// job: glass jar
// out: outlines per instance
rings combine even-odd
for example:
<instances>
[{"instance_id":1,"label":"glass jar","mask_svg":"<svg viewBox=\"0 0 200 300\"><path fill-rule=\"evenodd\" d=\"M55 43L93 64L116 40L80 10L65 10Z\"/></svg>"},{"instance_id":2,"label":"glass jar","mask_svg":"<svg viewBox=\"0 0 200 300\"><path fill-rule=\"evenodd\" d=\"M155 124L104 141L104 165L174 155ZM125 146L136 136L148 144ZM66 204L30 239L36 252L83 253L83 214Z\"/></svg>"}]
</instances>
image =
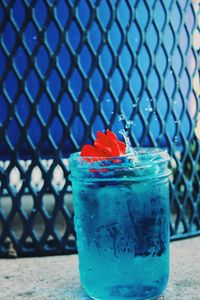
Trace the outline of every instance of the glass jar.
<instances>
[{"instance_id":1,"label":"glass jar","mask_svg":"<svg viewBox=\"0 0 200 300\"><path fill-rule=\"evenodd\" d=\"M77 235L77 243L79 259L79 266L81 282L89 296L95 299L147 299L159 296L165 288L168 281L169 271L169 190L168 179L170 172L168 168L169 155L163 150L156 148L136 148L136 153L123 156L94 161L94 158L82 158L79 153L71 154L70 159L72 188L75 214L75 228Z\"/></svg>"}]
</instances>

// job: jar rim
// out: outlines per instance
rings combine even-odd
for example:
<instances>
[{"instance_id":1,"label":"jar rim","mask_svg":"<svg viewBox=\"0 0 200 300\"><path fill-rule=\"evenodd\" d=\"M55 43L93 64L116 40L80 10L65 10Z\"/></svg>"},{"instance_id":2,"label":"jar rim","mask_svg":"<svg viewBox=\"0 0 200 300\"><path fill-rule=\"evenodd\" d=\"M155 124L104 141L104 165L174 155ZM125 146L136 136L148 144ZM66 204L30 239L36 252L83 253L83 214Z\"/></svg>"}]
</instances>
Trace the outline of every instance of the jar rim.
<instances>
[{"instance_id":1,"label":"jar rim","mask_svg":"<svg viewBox=\"0 0 200 300\"><path fill-rule=\"evenodd\" d=\"M114 161L114 162L119 159L126 159L126 158L130 159L134 161L134 167L141 167L141 166L145 167L145 165L149 165L149 163L154 164L162 163L167 162L171 159L166 149L163 149L155 147L134 147L135 153L130 153L123 155L120 156L104 157L80 156L80 152L76 152L71 154L69 158L69 159L72 164L75 163L81 162L81 165L86 167L86 165L88 166L92 166L94 164L102 164L103 162ZM87 164L82 164L84 162ZM145 161L144 159L145 156Z\"/></svg>"}]
</instances>

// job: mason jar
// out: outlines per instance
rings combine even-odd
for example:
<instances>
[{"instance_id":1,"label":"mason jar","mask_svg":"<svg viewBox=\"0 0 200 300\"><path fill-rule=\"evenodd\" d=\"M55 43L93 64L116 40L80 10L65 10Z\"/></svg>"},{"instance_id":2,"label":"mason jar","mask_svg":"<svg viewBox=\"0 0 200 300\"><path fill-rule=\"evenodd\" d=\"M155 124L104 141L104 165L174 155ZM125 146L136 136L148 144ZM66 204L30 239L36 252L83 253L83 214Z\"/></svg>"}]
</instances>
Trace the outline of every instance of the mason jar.
<instances>
[{"instance_id":1,"label":"mason jar","mask_svg":"<svg viewBox=\"0 0 200 300\"><path fill-rule=\"evenodd\" d=\"M75 153L70 156L71 176L75 217L75 228L77 236L77 243L81 284L92 299L147 299L159 296L167 285L169 274L169 190L168 179L170 172L168 168L169 155L163 150L156 148L136 148L135 153L119 157L99 159L81 157L79 153Z\"/></svg>"}]
</instances>

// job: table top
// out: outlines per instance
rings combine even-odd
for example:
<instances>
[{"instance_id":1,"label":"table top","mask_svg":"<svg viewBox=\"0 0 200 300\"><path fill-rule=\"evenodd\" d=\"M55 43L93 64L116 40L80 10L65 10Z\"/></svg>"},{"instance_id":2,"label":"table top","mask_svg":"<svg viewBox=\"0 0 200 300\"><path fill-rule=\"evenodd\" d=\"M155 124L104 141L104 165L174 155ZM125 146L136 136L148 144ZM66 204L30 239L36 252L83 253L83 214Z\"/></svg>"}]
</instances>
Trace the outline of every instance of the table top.
<instances>
[{"instance_id":1,"label":"table top","mask_svg":"<svg viewBox=\"0 0 200 300\"><path fill-rule=\"evenodd\" d=\"M79 280L78 265L78 259L77 255L70 255L66 256L56 256L31 258L11 259L0 259L0 300L19 300L23 299L44 300L48 299L59 300L87 300L91 299L86 294L82 288ZM159 298L159 300L200 300L200 237L177 241L171 243L171 264L170 280L164 295Z\"/></svg>"}]
</instances>

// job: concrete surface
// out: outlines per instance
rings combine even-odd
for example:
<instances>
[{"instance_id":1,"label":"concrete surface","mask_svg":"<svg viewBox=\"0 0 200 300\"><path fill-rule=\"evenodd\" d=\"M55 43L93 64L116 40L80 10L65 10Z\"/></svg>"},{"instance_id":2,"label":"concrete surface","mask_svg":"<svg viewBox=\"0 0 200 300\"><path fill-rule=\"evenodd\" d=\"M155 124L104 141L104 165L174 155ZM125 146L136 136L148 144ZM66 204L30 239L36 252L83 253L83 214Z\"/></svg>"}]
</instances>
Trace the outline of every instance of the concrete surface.
<instances>
[{"instance_id":1,"label":"concrete surface","mask_svg":"<svg viewBox=\"0 0 200 300\"><path fill-rule=\"evenodd\" d=\"M10 260L0 259L0 300L19 300L23 299L42 300L50 299L55 300L83 300L90 299L85 293L80 285L78 271L78 262L77 255L59 256L48 257L30 258L14 259ZM200 237L178 241L171 243L171 272L169 284L163 296L160 297L159 300L200 300Z\"/></svg>"}]
</instances>

